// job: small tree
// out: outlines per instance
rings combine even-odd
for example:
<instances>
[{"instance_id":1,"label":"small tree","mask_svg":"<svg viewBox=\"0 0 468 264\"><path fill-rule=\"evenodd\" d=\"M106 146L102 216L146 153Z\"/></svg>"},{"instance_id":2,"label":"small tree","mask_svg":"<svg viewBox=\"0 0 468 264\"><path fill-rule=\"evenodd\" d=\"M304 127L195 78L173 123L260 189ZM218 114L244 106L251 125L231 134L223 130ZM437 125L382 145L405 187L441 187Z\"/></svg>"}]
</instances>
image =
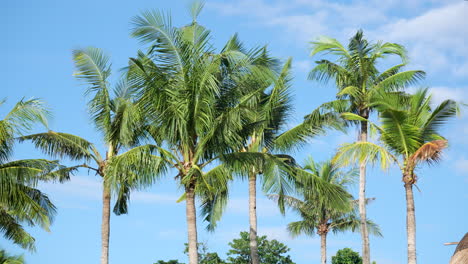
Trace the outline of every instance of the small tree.
<instances>
[{"instance_id":1,"label":"small tree","mask_svg":"<svg viewBox=\"0 0 468 264\"><path fill-rule=\"evenodd\" d=\"M208 252L208 247L206 243L200 242L202 243L197 243L198 253L198 263L201 264L228 264L223 260L221 259L217 253L212 252ZM185 243L185 247L184 254L188 254L189 250L188 243Z\"/></svg>"},{"instance_id":2,"label":"small tree","mask_svg":"<svg viewBox=\"0 0 468 264\"><path fill-rule=\"evenodd\" d=\"M185 263L181 263L177 260L172 260L166 261L160 260L157 262L153 264L183 264Z\"/></svg>"},{"instance_id":3,"label":"small tree","mask_svg":"<svg viewBox=\"0 0 468 264\"><path fill-rule=\"evenodd\" d=\"M345 249L338 250L335 257L334 255L332 258L332 264L362 264L362 259L360 255L356 252L349 248L343 248Z\"/></svg>"},{"instance_id":4,"label":"small tree","mask_svg":"<svg viewBox=\"0 0 468 264\"><path fill-rule=\"evenodd\" d=\"M260 263L265 264L294 264L289 255L285 255L291 250L287 246L280 242L276 240L268 240L266 236L259 236L257 240L258 244L258 251ZM240 232L240 239L235 239L228 245L232 248L227 252L228 258L228 262L234 264L247 264L251 263L250 255L249 238L249 232Z\"/></svg>"}]
</instances>

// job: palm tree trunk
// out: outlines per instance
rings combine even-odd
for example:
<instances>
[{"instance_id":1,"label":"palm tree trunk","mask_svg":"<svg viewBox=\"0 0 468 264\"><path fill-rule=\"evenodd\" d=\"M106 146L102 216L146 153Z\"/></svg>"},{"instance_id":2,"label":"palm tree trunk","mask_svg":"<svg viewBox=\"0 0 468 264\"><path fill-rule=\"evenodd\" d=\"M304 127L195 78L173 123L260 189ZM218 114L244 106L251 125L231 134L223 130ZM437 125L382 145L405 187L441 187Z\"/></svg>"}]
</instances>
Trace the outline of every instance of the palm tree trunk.
<instances>
[{"instance_id":1,"label":"palm tree trunk","mask_svg":"<svg viewBox=\"0 0 468 264\"><path fill-rule=\"evenodd\" d=\"M412 184L407 182L405 185L406 196L407 216L407 225L408 259L408 264L416 264L416 231L415 210L414 199L413 195Z\"/></svg>"},{"instance_id":2,"label":"palm tree trunk","mask_svg":"<svg viewBox=\"0 0 468 264\"><path fill-rule=\"evenodd\" d=\"M101 264L108 264L109 262L109 249L110 227L110 203L111 197L110 192L110 188L107 183L103 180L103 199L102 216L101 239L101 246L102 244L101 253Z\"/></svg>"},{"instance_id":3,"label":"palm tree trunk","mask_svg":"<svg viewBox=\"0 0 468 264\"><path fill-rule=\"evenodd\" d=\"M195 196L195 189L193 185L189 185L191 186L186 187L186 213L188 233L188 248L189 264L197 264L198 262L197 228L196 219Z\"/></svg>"},{"instance_id":4,"label":"palm tree trunk","mask_svg":"<svg viewBox=\"0 0 468 264\"><path fill-rule=\"evenodd\" d=\"M320 234L321 240L321 264L326 264L327 256L326 249L326 245L327 233L322 233L324 234Z\"/></svg>"},{"instance_id":5,"label":"palm tree trunk","mask_svg":"<svg viewBox=\"0 0 468 264\"><path fill-rule=\"evenodd\" d=\"M254 172L249 175L249 213L250 235L250 248L251 264L259 264L258 248L257 239L257 225L256 202L256 175Z\"/></svg>"},{"instance_id":6,"label":"palm tree trunk","mask_svg":"<svg viewBox=\"0 0 468 264\"><path fill-rule=\"evenodd\" d=\"M366 218L367 220L366 209L366 197L365 193L366 189L366 163L362 162L359 167L359 199L358 201L359 205L360 223L361 228L362 248L362 252L363 264L370 264L370 251L368 230L367 223ZM368 127L367 122L361 122L361 126L359 138L360 141L367 141L367 133Z\"/></svg>"},{"instance_id":7,"label":"palm tree trunk","mask_svg":"<svg viewBox=\"0 0 468 264\"><path fill-rule=\"evenodd\" d=\"M101 172L100 174L103 179L103 202L102 215L101 238L101 264L109 264L109 251L110 229L110 206L111 196L110 187L105 178L105 164L100 168ZM105 159L109 160L113 156L114 152L114 147L111 143L108 148L108 151Z\"/></svg>"}]
</instances>

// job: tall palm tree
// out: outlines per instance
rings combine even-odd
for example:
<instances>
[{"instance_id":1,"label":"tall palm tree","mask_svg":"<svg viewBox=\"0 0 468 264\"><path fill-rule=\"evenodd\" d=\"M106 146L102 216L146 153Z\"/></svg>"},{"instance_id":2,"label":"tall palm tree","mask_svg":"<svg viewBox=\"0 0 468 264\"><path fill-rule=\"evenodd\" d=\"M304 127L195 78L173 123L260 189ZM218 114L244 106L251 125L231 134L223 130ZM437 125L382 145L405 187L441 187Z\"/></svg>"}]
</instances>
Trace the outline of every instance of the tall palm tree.
<instances>
[{"instance_id":1,"label":"tall palm tree","mask_svg":"<svg viewBox=\"0 0 468 264\"><path fill-rule=\"evenodd\" d=\"M188 235L188 246L189 264L198 263L197 242L197 227L195 201L196 197L202 198L202 213L210 224L208 228L213 228L227 200L227 183L232 177L232 170L226 165L230 160L234 163L253 162L254 159L269 157L260 153L245 153L241 156L237 152L245 146L246 139L244 135L251 119L250 106L258 95L258 90L241 93L237 86L247 78L256 78L260 83L269 78L271 71L262 64L256 62L261 49L244 52L242 46L235 34L218 54L210 43L210 32L197 22L197 17L204 4L195 1L191 8L192 21L189 25L179 28L172 26L170 17L156 11L144 12L133 20L134 27L132 35L151 45L147 54L140 52L137 58L132 59L129 71L135 86L139 87L141 98L140 103L145 111L145 115L152 118L147 132L157 145L149 145L166 164L177 171L176 179L185 191L180 200L185 200ZM134 179L138 181L145 179Z\"/></svg>"},{"instance_id":2,"label":"tall palm tree","mask_svg":"<svg viewBox=\"0 0 468 264\"><path fill-rule=\"evenodd\" d=\"M290 196L285 197L286 205L292 209L300 215L301 219L300 221L293 222L288 225L288 230L293 237L302 234L313 236L315 231L321 237L321 263L325 264L327 259L326 250L327 236L329 232L337 233L339 232L350 231L354 232L359 231L360 220L350 194L345 191L346 187L350 184L357 173L356 169L345 172L330 161L318 163L309 158L302 171L298 174L298 181L300 186L299 191L301 198L297 198ZM341 200L336 205L336 197L333 197L328 193L318 189L313 178L318 178L323 181L343 190L339 193ZM370 232L376 235L381 235L379 227L370 220L366 220ZM331 194L336 196L337 194Z\"/></svg>"},{"instance_id":3,"label":"tall palm tree","mask_svg":"<svg viewBox=\"0 0 468 264\"><path fill-rule=\"evenodd\" d=\"M16 244L22 247L30 250L34 250L34 238L23 228L22 223L26 223L32 226L38 225L48 231L56 209L46 194L42 193L37 187L38 182L42 181L67 180L70 172L75 168L66 168L53 161L42 159L38 159L10 160L13 153L16 137L20 136L24 133L29 132L35 123L42 123L46 125L46 119L48 112L41 101L34 99L29 100L22 100L13 107L0 122L0 231L6 239L12 240ZM5 101L0 101L1 106Z\"/></svg>"},{"instance_id":4,"label":"tall palm tree","mask_svg":"<svg viewBox=\"0 0 468 264\"><path fill-rule=\"evenodd\" d=\"M267 193L278 193L281 197L294 189L295 180L294 175L294 169L287 165L294 165L294 160L291 156L284 154L275 154L279 151L289 151L300 143L304 143L306 139L323 133L327 126L339 127L340 121L335 115L324 115L318 114L312 117L306 117L306 121L284 132L284 128L292 111L292 102L290 94L290 69L292 60L288 59L279 73L266 80L260 80L247 76L245 81L238 82L237 86L243 93L247 93L252 89L257 91L256 99L250 106L251 110L248 133L248 142L236 156L248 155L254 153L262 153L270 155L270 159L257 159L257 163L246 162L240 173L242 177L247 176L249 191L249 231L251 262L255 264L259 263L257 239L257 221L256 204L257 178L261 179L263 191ZM269 59L265 49L256 60L271 62L266 67L275 70L274 60ZM318 180L315 185L330 193L337 191L326 183ZM282 199L278 200L282 209ZM275 158L278 162L270 162Z\"/></svg>"},{"instance_id":5,"label":"tall palm tree","mask_svg":"<svg viewBox=\"0 0 468 264\"><path fill-rule=\"evenodd\" d=\"M440 135L438 130L451 118L458 112L458 105L455 101L447 100L434 107L431 106L431 97L426 89L420 89L414 95L406 96L394 96L382 95L380 99L373 102L380 114L381 127L375 126L380 133L380 138L384 146L368 142L356 143L343 146L336 157L336 161L347 163L353 160L359 160L360 162L375 161L379 160L383 168L387 167L390 161L396 162L402 173L402 180L404 184L406 196L408 252L408 264L416 264L416 233L415 208L413 194L413 186L417 181L416 169L423 163L433 163L440 160L442 151L447 145L447 140Z\"/></svg>"},{"instance_id":6,"label":"tall palm tree","mask_svg":"<svg viewBox=\"0 0 468 264\"><path fill-rule=\"evenodd\" d=\"M144 120L140 110L135 102L133 92L125 78L111 90L108 79L111 73L109 58L99 49L90 47L85 49L75 50L73 54L77 70L75 76L89 85L85 93L94 95L88 103L89 112L96 127L103 136L103 140L107 146L107 152L102 156L94 144L87 140L78 136L66 133L51 131L25 136L20 140L28 140L33 142L37 148L43 150L46 154L62 158L67 157L76 161L85 162L76 166L86 168L93 171L103 179L102 207L101 248L101 264L109 263L110 213L111 193L113 186L117 191L117 201L114 207L114 212L118 214L127 213L127 202L131 188L127 188L129 180L137 177L148 178L141 175L160 173L165 168L158 158L151 154L151 149L145 146L138 146L144 130ZM147 185L152 183L141 183ZM121 187L116 187L117 183Z\"/></svg>"},{"instance_id":7,"label":"tall palm tree","mask_svg":"<svg viewBox=\"0 0 468 264\"><path fill-rule=\"evenodd\" d=\"M371 43L364 38L363 32L359 30L350 40L346 49L337 39L323 37L313 42L311 56L319 54L333 55L334 61L323 59L316 62L317 64L310 72L309 79L325 82L332 80L338 89L337 100L323 104L321 108L339 112L350 112L356 114L358 118L351 119L350 124L355 124L359 126L358 141L366 142L368 138L368 125L366 121L374 110L373 101L377 93L385 92L387 93L398 92L424 77L425 73L419 70L401 71L406 65L406 52L403 46L393 43ZM365 194L366 186L366 163L360 163L359 190L359 210L361 222L362 252L364 264L370 264L370 252L366 216ZM382 62L388 55L395 55L402 59L402 63L381 71L377 68L377 64Z\"/></svg>"}]
</instances>

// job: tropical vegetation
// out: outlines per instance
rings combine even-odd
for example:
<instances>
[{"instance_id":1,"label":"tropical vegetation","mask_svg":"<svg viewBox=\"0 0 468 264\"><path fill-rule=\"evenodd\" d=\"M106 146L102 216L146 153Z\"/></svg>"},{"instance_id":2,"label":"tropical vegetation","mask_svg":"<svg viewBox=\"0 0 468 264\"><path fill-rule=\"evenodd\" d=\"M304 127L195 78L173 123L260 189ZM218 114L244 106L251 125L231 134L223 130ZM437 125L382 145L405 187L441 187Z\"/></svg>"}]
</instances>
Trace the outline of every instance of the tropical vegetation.
<instances>
[{"instance_id":1,"label":"tropical vegetation","mask_svg":"<svg viewBox=\"0 0 468 264\"><path fill-rule=\"evenodd\" d=\"M299 186L297 189L300 198L289 196L284 198L288 207L297 213L302 219L291 223L286 227L292 236L296 237L302 234L312 236L316 233L320 236L321 242L321 263L325 264L327 260L326 247L327 249L327 236L329 232L336 233L347 231L359 231L360 220L356 210L355 202L350 194L345 191L347 186L352 183L356 175L357 170L342 171L337 165L330 161L319 163L314 162L312 158L309 158L304 166L302 172L297 174L297 179ZM333 193L331 195L340 197L338 203L331 197L329 193L324 193L316 189L317 185L315 184L314 177L333 185L342 190L341 192ZM370 233L381 236L380 228L371 220L365 219Z\"/></svg>"},{"instance_id":2,"label":"tropical vegetation","mask_svg":"<svg viewBox=\"0 0 468 264\"><path fill-rule=\"evenodd\" d=\"M316 62L316 66L309 73L309 79L326 83L330 81L334 83L337 89L336 100L324 103L321 107L326 111L338 112L343 114L343 118L349 121L349 125L357 125L359 129L358 136L358 141L364 142L368 140L369 129L367 120L375 110L374 102L380 94L391 94L401 92L410 85L414 84L426 75L422 70L414 70L402 71L408 62L405 48L399 44L386 42L372 43L365 39L362 30L358 30L356 34L350 39L347 48L335 39L328 37L322 37L312 43L311 57L320 54L331 54L335 60L322 59ZM359 194L358 198L361 229L363 264L370 264L370 246L367 223L366 202L366 162L359 164ZM402 62L383 71L378 69L377 64L390 55L398 56Z\"/></svg>"},{"instance_id":3,"label":"tropical vegetation","mask_svg":"<svg viewBox=\"0 0 468 264\"><path fill-rule=\"evenodd\" d=\"M344 248L339 250L338 250L335 256L332 256L332 264L362 264L362 257L356 252L349 248Z\"/></svg>"},{"instance_id":4,"label":"tropical vegetation","mask_svg":"<svg viewBox=\"0 0 468 264\"><path fill-rule=\"evenodd\" d=\"M408 264L416 264L416 227L413 188L419 178L414 171L424 163L432 164L440 160L442 152L447 146L447 140L440 133L441 127L457 114L459 107L454 100L446 100L435 106L431 104L431 96L426 89L419 89L414 94L405 96L390 96L386 95L375 101L375 105L379 109L381 126L376 126L379 133L382 145L378 145L370 142L350 144L342 147L336 159L344 162L354 159L364 162L379 160L381 165L385 168L391 163L395 163L401 171L406 195L406 222L408 246Z\"/></svg>"},{"instance_id":5,"label":"tropical vegetation","mask_svg":"<svg viewBox=\"0 0 468 264\"><path fill-rule=\"evenodd\" d=\"M170 14L157 10L143 11L132 19L131 36L139 40L142 46L121 70L121 76L113 79L110 58L100 49L92 47L72 51L75 68L74 76L86 86L85 92L89 116L100 138L100 145L72 133L49 130L47 122L52 113L40 99L21 100L8 110L0 121L0 231L5 239L29 251L35 250L35 240L23 225L38 226L48 232L57 208L41 189L40 182L66 182L77 169L85 169L102 178L101 264L109 264L111 201L115 215L128 214L131 193L151 186L168 176L184 191L177 202L184 202L187 234L186 252L190 264L261 264L292 264L289 247L279 241L258 235L257 195L258 189L276 202L282 214L294 213L299 219L286 227L292 237L320 235L321 243L321 263L327 263L327 234L349 231L361 233L362 256L348 248L338 251L331 263L371 263L369 234L383 236L379 226L367 217L366 206L370 200L366 195L366 167L371 163L386 168L394 165L400 170L405 190L408 264L416 264L416 222L413 188L420 178L418 168L425 164L436 165L449 143L443 134L443 127L460 111L460 104L450 99L435 105L428 88L413 88L426 76L423 70L406 70L408 58L405 48L397 43L367 40L359 29L345 46L332 37L321 37L311 41L311 56L318 59L309 74L309 79L319 86L329 84L337 90L336 100L325 102L314 109L297 124L294 120L292 58L281 60L272 55L267 46L247 47L235 33L217 50L211 31L198 22L204 2L195 1L190 6L191 21L182 27L173 26ZM209 232L215 232L229 201L232 181L247 180L248 192L249 232L240 232L240 238L231 241L225 261L198 240L199 223L203 222ZM302 166L295 161L299 150L310 143L310 139L333 130L347 132L351 126L357 128L357 141L339 146L326 146L335 152L331 160L316 163L312 157ZM19 142L29 143L53 160L40 158L15 159L15 146ZM23 257L10 256L5 250L0 250L0 263L24 263ZM382 65L388 65L390 56L396 57L399 63L382 70ZM351 190L358 181L358 199L354 200ZM178 260L158 260L157 264L179 264Z\"/></svg>"},{"instance_id":6,"label":"tropical vegetation","mask_svg":"<svg viewBox=\"0 0 468 264\"><path fill-rule=\"evenodd\" d=\"M23 225L38 226L48 231L57 209L47 195L38 189L39 182L62 181L68 180L70 173L75 169L62 166L57 161L42 159L28 159L16 160L12 159L14 147L18 137L30 132L37 123L47 126L47 118L49 113L43 102L37 99L18 101L0 122L0 231L5 238L22 247L29 250L35 250L35 239L25 229ZM0 106L6 102L1 101Z\"/></svg>"}]
</instances>

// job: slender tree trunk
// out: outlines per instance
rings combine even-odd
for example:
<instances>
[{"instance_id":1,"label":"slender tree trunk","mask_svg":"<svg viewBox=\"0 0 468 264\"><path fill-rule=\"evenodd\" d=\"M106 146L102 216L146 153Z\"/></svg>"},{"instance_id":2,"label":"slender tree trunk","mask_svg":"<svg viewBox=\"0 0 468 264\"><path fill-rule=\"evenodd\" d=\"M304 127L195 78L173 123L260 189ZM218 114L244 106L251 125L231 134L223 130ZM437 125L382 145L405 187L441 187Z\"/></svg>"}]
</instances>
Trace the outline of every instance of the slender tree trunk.
<instances>
[{"instance_id":1,"label":"slender tree trunk","mask_svg":"<svg viewBox=\"0 0 468 264\"><path fill-rule=\"evenodd\" d=\"M366 193L365 195L366 187L366 165L364 162L359 165L359 198L358 202L359 204L360 224L361 228L362 248L362 252L363 264L370 264L370 251L368 229L366 219L367 219L366 208ZM361 122L361 126L359 138L360 141L367 141L367 136L368 126L367 122Z\"/></svg>"},{"instance_id":2,"label":"slender tree trunk","mask_svg":"<svg viewBox=\"0 0 468 264\"><path fill-rule=\"evenodd\" d=\"M259 264L258 246L257 241L257 229L256 194L256 175L253 171L249 176L249 213L250 235L250 248L251 264Z\"/></svg>"},{"instance_id":3,"label":"slender tree trunk","mask_svg":"<svg viewBox=\"0 0 468 264\"><path fill-rule=\"evenodd\" d=\"M195 190L194 186L187 186L186 189L186 213L188 233L188 248L189 264L197 264L198 262L197 228L196 219L195 195Z\"/></svg>"},{"instance_id":4,"label":"slender tree trunk","mask_svg":"<svg viewBox=\"0 0 468 264\"><path fill-rule=\"evenodd\" d=\"M110 192L110 188L107 183L103 180L103 195L102 200L103 198L102 216L101 239L102 248L101 249L102 253L101 254L101 264L108 264L109 262L109 249L110 227L110 203L111 197Z\"/></svg>"},{"instance_id":5,"label":"slender tree trunk","mask_svg":"<svg viewBox=\"0 0 468 264\"><path fill-rule=\"evenodd\" d=\"M407 231L408 253L408 264L416 264L416 230L415 209L414 200L412 187L412 183L405 183L406 198L407 220Z\"/></svg>"},{"instance_id":6,"label":"slender tree trunk","mask_svg":"<svg viewBox=\"0 0 468 264\"><path fill-rule=\"evenodd\" d=\"M321 264L326 264L327 257L326 248L327 233L322 233L324 234L320 234L321 240Z\"/></svg>"},{"instance_id":7,"label":"slender tree trunk","mask_svg":"<svg viewBox=\"0 0 468 264\"><path fill-rule=\"evenodd\" d=\"M102 216L101 237L101 264L109 264L109 252L110 230L110 210L111 194L110 187L107 182L105 178L105 162L104 165L100 165L100 169L101 173L100 173L103 179L103 195L102 200L103 204L102 211ZM108 151L106 157L106 162L113 156L114 152L114 148L112 144L109 144Z\"/></svg>"}]
</instances>

